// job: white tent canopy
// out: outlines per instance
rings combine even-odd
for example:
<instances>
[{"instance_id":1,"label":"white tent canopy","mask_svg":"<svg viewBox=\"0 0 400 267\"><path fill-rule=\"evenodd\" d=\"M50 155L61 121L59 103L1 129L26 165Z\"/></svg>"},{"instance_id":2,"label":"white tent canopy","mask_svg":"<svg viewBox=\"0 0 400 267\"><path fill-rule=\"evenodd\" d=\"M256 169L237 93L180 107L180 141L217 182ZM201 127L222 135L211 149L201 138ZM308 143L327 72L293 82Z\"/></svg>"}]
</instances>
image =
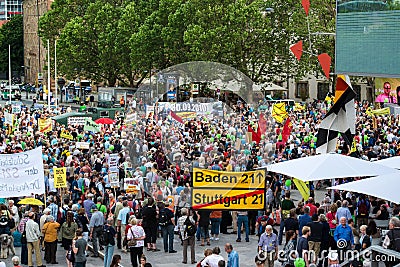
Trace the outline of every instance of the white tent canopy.
<instances>
[{"instance_id":1,"label":"white tent canopy","mask_svg":"<svg viewBox=\"0 0 400 267\"><path fill-rule=\"evenodd\" d=\"M327 188L330 189L341 190L346 191L355 192L377 197L383 199L397 203L400 203L400 196L397 185L400 179L400 171L393 172L395 173L360 180L343 184Z\"/></svg>"},{"instance_id":2,"label":"white tent canopy","mask_svg":"<svg viewBox=\"0 0 400 267\"><path fill-rule=\"evenodd\" d=\"M323 154L321 155L311 156L278 163L267 166L268 171L286 175L292 177L305 181L312 181L328 179L351 177L368 177L382 175L397 172L395 169L384 166L352 157L336 154Z\"/></svg>"},{"instance_id":3,"label":"white tent canopy","mask_svg":"<svg viewBox=\"0 0 400 267\"><path fill-rule=\"evenodd\" d=\"M400 156L394 156L396 157L392 157L376 161L374 163L382 165L388 167L398 169L400 169Z\"/></svg>"}]
</instances>

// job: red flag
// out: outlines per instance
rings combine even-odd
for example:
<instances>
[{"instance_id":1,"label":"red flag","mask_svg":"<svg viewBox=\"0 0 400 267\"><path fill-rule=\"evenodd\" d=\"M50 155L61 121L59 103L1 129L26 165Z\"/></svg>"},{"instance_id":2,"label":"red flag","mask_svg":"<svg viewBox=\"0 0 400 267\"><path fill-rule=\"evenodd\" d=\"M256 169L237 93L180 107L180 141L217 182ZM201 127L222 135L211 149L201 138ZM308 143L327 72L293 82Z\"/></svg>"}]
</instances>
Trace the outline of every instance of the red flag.
<instances>
[{"instance_id":1,"label":"red flag","mask_svg":"<svg viewBox=\"0 0 400 267\"><path fill-rule=\"evenodd\" d=\"M256 142L258 145L261 139L260 128L259 126L257 132L255 132L253 128L249 125L248 128L248 132L252 134L252 141Z\"/></svg>"},{"instance_id":2,"label":"red flag","mask_svg":"<svg viewBox=\"0 0 400 267\"><path fill-rule=\"evenodd\" d=\"M290 49L297 59L298 60L300 60L303 52L303 42L302 40L300 41L295 44L291 46L290 45Z\"/></svg>"},{"instance_id":3,"label":"red flag","mask_svg":"<svg viewBox=\"0 0 400 267\"><path fill-rule=\"evenodd\" d=\"M289 138L291 132L293 128L293 124L291 122L290 118L287 118L287 119L283 128L282 133L282 141L285 145L286 143Z\"/></svg>"},{"instance_id":4,"label":"red flag","mask_svg":"<svg viewBox=\"0 0 400 267\"><path fill-rule=\"evenodd\" d=\"M327 53L323 53L318 56L318 59L326 77L329 79L330 68L331 62L331 58Z\"/></svg>"},{"instance_id":5,"label":"red flag","mask_svg":"<svg viewBox=\"0 0 400 267\"><path fill-rule=\"evenodd\" d=\"M260 115L258 125L259 125L258 127L261 135L265 134L267 125L266 127L267 122L265 117L263 113L260 113Z\"/></svg>"},{"instance_id":6,"label":"red flag","mask_svg":"<svg viewBox=\"0 0 400 267\"><path fill-rule=\"evenodd\" d=\"M171 118L178 122L182 124L184 124L184 123L183 119L171 110L170 113Z\"/></svg>"},{"instance_id":7,"label":"red flag","mask_svg":"<svg viewBox=\"0 0 400 267\"><path fill-rule=\"evenodd\" d=\"M304 9L307 16L308 16L309 12L310 5L310 1L308 0L302 0L302 5Z\"/></svg>"}]
</instances>

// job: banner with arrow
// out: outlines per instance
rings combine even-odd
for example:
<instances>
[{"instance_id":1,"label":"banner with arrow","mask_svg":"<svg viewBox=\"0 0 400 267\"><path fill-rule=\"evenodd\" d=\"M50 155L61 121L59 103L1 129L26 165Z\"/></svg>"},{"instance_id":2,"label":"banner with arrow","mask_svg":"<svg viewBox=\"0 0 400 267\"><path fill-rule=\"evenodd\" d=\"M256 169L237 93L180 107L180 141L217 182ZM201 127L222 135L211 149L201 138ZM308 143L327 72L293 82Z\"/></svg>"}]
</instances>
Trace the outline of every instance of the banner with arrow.
<instances>
[{"instance_id":1,"label":"banner with arrow","mask_svg":"<svg viewBox=\"0 0 400 267\"><path fill-rule=\"evenodd\" d=\"M216 209L239 210L260 209L264 208L265 200L265 170L261 170L244 172L228 172L204 169L194 168L193 173L192 208L197 209Z\"/></svg>"}]
</instances>

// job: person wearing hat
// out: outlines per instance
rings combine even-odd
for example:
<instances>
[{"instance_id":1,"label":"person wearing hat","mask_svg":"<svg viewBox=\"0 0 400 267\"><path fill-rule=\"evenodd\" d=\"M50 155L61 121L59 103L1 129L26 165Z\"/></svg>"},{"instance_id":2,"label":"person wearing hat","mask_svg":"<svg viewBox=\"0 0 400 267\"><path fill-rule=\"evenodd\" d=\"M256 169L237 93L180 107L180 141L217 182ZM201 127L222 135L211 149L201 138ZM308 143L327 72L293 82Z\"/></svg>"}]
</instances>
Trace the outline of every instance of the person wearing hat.
<instances>
[{"instance_id":1,"label":"person wearing hat","mask_svg":"<svg viewBox=\"0 0 400 267\"><path fill-rule=\"evenodd\" d=\"M92 213L92 215L89 222L90 235L89 235L92 240L93 248L93 253L92 257L99 257L98 237L103 234L102 233L104 224L104 216L102 212L98 210L97 206L96 205L92 205L91 209Z\"/></svg>"},{"instance_id":2,"label":"person wearing hat","mask_svg":"<svg viewBox=\"0 0 400 267\"><path fill-rule=\"evenodd\" d=\"M44 239L45 250L45 254L44 259L46 260L47 264L59 264L56 260L57 244L58 241L57 236L58 229L60 228L60 224L59 223L54 221L54 217L50 215L48 215L46 219L46 222L43 227L42 232Z\"/></svg>"}]
</instances>

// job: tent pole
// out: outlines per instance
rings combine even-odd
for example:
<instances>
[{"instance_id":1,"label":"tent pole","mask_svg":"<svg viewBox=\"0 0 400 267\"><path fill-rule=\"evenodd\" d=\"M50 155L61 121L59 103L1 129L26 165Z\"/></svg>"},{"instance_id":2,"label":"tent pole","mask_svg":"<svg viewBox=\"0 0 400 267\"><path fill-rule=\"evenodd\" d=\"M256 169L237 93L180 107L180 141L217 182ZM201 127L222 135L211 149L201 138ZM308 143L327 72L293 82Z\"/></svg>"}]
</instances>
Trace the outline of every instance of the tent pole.
<instances>
[{"instance_id":1,"label":"tent pole","mask_svg":"<svg viewBox=\"0 0 400 267\"><path fill-rule=\"evenodd\" d=\"M335 190L331 189L331 205L333 203L334 199L334 191ZM331 182L331 186L334 186L335 179L332 179Z\"/></svg>"}]
</instances>

